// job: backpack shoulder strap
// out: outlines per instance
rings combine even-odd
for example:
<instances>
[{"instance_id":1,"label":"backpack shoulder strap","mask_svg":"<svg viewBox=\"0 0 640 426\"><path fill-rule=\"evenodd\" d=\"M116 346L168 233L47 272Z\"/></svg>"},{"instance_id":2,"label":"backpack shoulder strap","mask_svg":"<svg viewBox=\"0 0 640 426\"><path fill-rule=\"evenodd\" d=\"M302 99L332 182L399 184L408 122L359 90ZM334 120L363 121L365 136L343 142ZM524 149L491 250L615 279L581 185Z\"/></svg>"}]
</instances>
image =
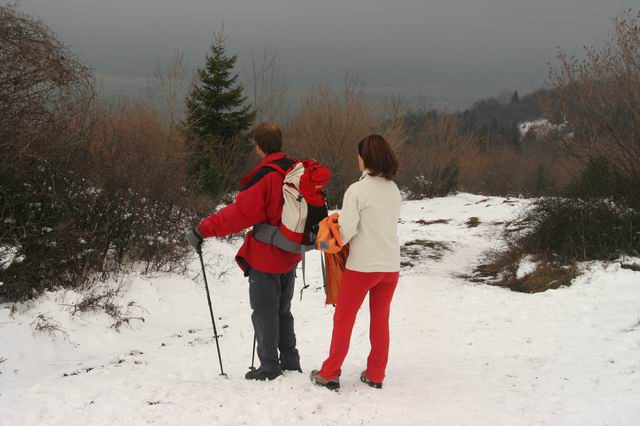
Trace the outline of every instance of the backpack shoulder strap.
<instances>
[{"instance_id":1,"label":"backpack shoulder strap","mask_svg":"<svg viewBox=\"0 0 640 426\"><path fill-rule=\"evenodd\" d=\"M282 158L266 165L264 167L270 168L277 171L282 175L285 176L287 172L296 162L290 159L286 158Z\"/></svg>"},{"instance_id":2,"label":"backpack shoulder strap","mask_svg":"<svg viewBox=\"0 0 640 426\"><path fill-rule=\"evenodd\" d=\"M242 189L242 191L246 190L258 183L263 177L270 173L275 171L279 173L283 176L285 176L290 167L296 162L292 160L287 158L283 158L270 163L266 164L259 169L251 179Z\"/></svg>"},{"instance_id":3,"label":"backpack shoulder strap","mask_svg":"<svg viewBox=\"0 0 640 426\"><path fill-rule=\"evenodd\" d=\"M272 172L276 171L275 169L265 166L263 166L257 171L246 185L242 187L241 191L244 191L250 188L259 182L263 177Z\"/></svg>"}]
</instances>

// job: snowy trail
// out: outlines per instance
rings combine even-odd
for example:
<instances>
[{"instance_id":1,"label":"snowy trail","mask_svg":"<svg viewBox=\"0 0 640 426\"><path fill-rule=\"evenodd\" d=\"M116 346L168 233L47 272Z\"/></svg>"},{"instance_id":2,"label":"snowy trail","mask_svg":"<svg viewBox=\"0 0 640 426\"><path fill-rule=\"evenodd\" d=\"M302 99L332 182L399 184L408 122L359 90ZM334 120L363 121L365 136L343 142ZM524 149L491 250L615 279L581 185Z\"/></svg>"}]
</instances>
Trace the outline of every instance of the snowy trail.
<instances>
[{"instance_id":1,"label":"snowy trail","mask_svg":"<svg viewBox=\"0 0 640 426\"><path fill-rule=\"evenodd\" d=\"M0 425L47 424L181 424L262 425L337 424L413 425L490 424L527 425L640 424L640 273L621 269L617 263L584 265L587 271L573 286L534 295L520 294L494 287L467 282L458 276L467 272L485 251L500 246L496 239L504 222L523 206L525 201L464 195L403 204L401 243L423 240L445 243L447 249L426 249L410 260L415 266L404 271L392 306L390 362L383 391L366 387L357 380L368 353L368 306L363 306L353 334L351 350L343 368L342 391L338 394L311 385L307 373L320 365L328 350L333 308L324 306L317 255L310 255L307 280L311 285L301 302L296 298L293 306L304 374L291 373L270 383L245 382L243 376L251 362L252 335L246 281L231 263L238 243L211 242L205 247L224 365L229 378L220 377L202 280L167 274L153 278L134 277L123 303L133 301L144 308L135 311L146 319L118 332L108 327L113 323L105 314L89 313L71 318L68 306L79 298L75 292L50 292L11 316L8 307L0 305ZM41 313L53 318L69 334L67 339L32 332L32 321ZM479 226L470 228L464 223L471 217L479 217ZM445 219L448 223L422 224L415 222ZM191 273L195 276L200 264L193 262Z\"/></svg>"}]
</instances>

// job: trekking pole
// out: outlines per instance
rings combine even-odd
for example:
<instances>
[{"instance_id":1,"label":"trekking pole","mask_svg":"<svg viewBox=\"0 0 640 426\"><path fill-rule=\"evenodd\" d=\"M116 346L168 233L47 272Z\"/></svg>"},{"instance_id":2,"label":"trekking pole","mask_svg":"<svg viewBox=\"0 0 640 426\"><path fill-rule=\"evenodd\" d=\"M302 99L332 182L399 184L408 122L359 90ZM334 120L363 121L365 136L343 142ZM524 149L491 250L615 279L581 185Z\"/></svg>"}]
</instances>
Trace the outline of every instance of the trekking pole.
<instances>
[{"instance_id":1,"label":"trekking pole","mask_svg":"<svg viewBox=\"0 0 640 426\"><path fill-rule=\"evenodd\" d=\"M252 354L252 358L250 370L255 370L255 362L256 344L257 337L254 332L253 347Z\"/></svg>"},{"instance_id":2,"label":"trekking pole","mask_svg":"<svg viewBox=\"0 0 640 426\"><path fill-rule=\"evenodd\" d=\"M214 317L208 283L205 268L204 262L201 250L198 251L198 252L202 268L203 277L204 279L207 297L210 314L213 327L214 334L218 357L219 361L221 376L226 376L223 370L220 348L219 346L217 330Z\"/></svg>"}]
</instances>

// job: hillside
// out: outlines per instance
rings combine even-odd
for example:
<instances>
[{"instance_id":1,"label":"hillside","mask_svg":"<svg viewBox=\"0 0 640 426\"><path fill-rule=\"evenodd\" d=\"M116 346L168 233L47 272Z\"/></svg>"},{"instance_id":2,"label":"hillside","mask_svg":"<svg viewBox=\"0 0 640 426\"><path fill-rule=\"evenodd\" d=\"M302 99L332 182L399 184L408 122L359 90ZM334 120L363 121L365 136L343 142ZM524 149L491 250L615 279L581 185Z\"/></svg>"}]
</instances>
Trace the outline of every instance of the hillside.
<instances>
[{"instance_id":1,"label":"hillside","mask_svg":"<svg viewBox=\"0 0 640 426\"><path fill-rule=\"evenodd\" d=\"M412 425L438 424L511 425L550 424L640 424L640 273L620 268L618 262L581 264L584 273L571 287L530 295L467 281L463 278L488 250L501 247L498 236L503 226L527 201L461 194L451 197L404 203L400 228L405 266L392 307L390 362L383 391L368 388L357 380L368 353L368 308L363 306L353 335L351 350L344 367L340 394L311 385L307 373L318 367L327 354L333 308L324 306L317 252L309 255L307 279L311 287L293 301L304 374L292 373L268 383L247 382L243 377L251 362L252 332L246 282L232 260L239 242L208 241L205 249L226 377L220 377L204 289L195 257L187 275L127 276L121 282L127 291L118 301L130 323L113 329L114 320L103 312L70 313L82 296L72 291L52 291L13 310L10 304L0 306L0 425L57 424L61 425L114 424L317 425L333 424Z\"/></svg>"}]
</instances>

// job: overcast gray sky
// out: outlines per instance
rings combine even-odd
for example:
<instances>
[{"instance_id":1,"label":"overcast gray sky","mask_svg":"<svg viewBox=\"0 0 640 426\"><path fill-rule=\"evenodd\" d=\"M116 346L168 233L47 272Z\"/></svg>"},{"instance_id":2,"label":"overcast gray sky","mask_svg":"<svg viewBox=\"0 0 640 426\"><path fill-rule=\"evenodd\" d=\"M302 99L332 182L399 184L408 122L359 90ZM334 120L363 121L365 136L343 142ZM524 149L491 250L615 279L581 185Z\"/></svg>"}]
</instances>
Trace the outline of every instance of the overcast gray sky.
<instances>
[{"instance_id":1,"label":"overcast gray sky","mask_svg":"<svg viewBox=\"0 0 640 426\"><path fill-rule=\"evenodd\" d=\"M359 72L373 97L402 93L407 96L424 96L439 105L446 104L452 108L463 108L480 97L496 95L501 91L518 89L525 92L543 85L547 72L547 62L554 60L557 45L571 51L578 51L581 46L603 42L611 30L611 18L625 8L640 7L639 0L263 0L22 0L22 9L42 19L88 64L111 83L124 87L151 72L157 60L169 61L175 48L183 49L190 65L201 66L213 33L224 23L230 50L246 61L250 49L259 50L266 44L277 51L294 86L299 88L318 81L337 85L347 69Z\"/></svg>"}]
</instances>

